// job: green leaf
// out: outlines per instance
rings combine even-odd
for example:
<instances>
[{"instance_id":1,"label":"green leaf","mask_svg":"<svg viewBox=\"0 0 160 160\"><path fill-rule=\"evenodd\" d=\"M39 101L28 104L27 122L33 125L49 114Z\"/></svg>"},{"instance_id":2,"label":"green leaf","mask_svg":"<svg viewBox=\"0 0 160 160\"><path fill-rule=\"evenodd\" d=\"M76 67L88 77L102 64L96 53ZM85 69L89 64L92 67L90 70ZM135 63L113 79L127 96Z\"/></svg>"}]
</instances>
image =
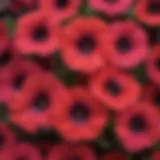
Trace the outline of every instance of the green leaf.
<instances>
[{"instance_id":1,"label":"green leaf","mask_svg":"<svg viewBox=\"0 0 160 160\"><path fill-rule=\"evenodd\" d=\"M10 35L13 36L15 31L16 22L13 18L9 17L6 17L5 16L4 21L8 29Z\"/></svg>"},{"instance_id":2,"label":"green leaf","mask_svg":"<svg viewBox=\"0 0 160 160\"><path fill-rule=\"evenodd\" d=\"M147 83L149 81L145 71L146 69L144 64L142 64L133 70L133 74L139 83L140 82L142 84Z\"/></svg>"}]
</instances>

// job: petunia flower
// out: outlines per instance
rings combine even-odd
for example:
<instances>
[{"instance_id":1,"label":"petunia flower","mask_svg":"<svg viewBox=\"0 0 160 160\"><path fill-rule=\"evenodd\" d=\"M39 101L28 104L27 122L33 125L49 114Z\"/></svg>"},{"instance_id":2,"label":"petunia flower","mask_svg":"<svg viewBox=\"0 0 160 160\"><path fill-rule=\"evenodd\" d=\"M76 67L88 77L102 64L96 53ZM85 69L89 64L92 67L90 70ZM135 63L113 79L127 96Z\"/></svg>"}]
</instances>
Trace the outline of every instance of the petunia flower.
<instances>
[{"instance_id":1,"label":"petunia flower","mask_svg":"<svg viewBox=\"0 0 160 160\"><path fill-rule=\"evenodd\" d=\"M113 17L125 14L126 12L127 14L127 12L132 5L133 1L134 0L89 0L89 3L92 8L99 11L106 13L108 16Z\"/></svg>"},{"instance_id":2,"label":"petunia flower","mask_svg":"<svg viewBox=\"0 0 160 160\"><path fill-rule=\"evenodd\" d=\"M50 120L49 120L52 109L53 110L55 103L55 95L59 93L60 92L66 92L66 90L62 84L57 79L57 78L48 73L42 73L35 75L31 75L25 82L23 87L20 92L15 95L12 100L12 104L10 108L11 116L11 121L26 131L32 133L37 132L38 129L42 128L44 129L49 127L50 125Z\"/></svg>"},{"instance_id":3,"label":"petunia flower","mask_svg":"<svg viewBox=\"0 0 160 160\"><path fill-rule=\"evenodd\" d=\"M57 94L57 96L54 109L52 111L52 121L53 125L66 140L73 141L88 140L92 140L99 136L104 128L108 123L108 115L107 113L101 104L97 103L97 102L91 95L87 89L79 87L74 87L76 88L71 89L68 94Z\"/></svg>"},{"instance_id":4,"label":"petunia flower","mask_svg":"<svg viewBox=\"0 0 160 160\"><path fill-rule=\"evenodd\" d=\"M62 58L65 64L70 68L77 71L88 73L92 73L96 71L104 66L104 63L100 53L106 53L106 43L104 40L103 36L107 31L107 27L105 23L101 20L93 17L91 18L87 17L83 19L82 17L77 19L63 29L61 34L60 41L60 48L62 52ZM95 27L92 26L97 26Z\"/></svg>"},{"instance_id":5,"label":"petunia flower","mask_svg":"<svg viewBox=\"0 0 160 160\"><path fill-rule=\"evenodd\" d=\"M16 141L15 135L14 135L13 131L2 122L0 124L0 159L6 149L10 148L15 145Z\"/></svg>"},{"instance_id":6,"label":"petunia flower","mask_svg":"<svg viewBox=\"0 0 160 160\"><path fill-rule=\"evenodd\" d=\"M3 53L6 49L7 46L8 48L9 41L9 37L7 28L5 24L1 19L0 22L0 53Z\"/></svg>"},{"instance_id":7,"label":"petunia flower","mask_svg":"<svg viewBox=\"0 0 160 160\"><path fill-rule=\"evenodd\" d=\"M57 48L58 41L57 38L57 30L58 28L56 22L52 19L50 18L51 16L52 15L47 12L35 11L36 12L31 12L27 14L26 14L18 19L17 24L15 36L15 45L20 52L25 55L29 55L34 54L41 56L47 56L52 54Z\"/></svg>"},{"instance_id":8,"label":"petunia flower","mask_svg":"<svg viewBox=\"0 0 160 160\"><path fill-rule=\"evenodd\" d=\"M156 112L159 112L160 114L160 90L159 86L153 85L154 84L150 84L148 85L143 87L143 93L142 91L141 101L145 102L152 107L158 111Z\"/></svg>"},{"instance_id":9,"label":"petunia flower","mask_svg":"<svg viewBox=\"0 0 160 160\"><path fill-rule=\"evenodd\" d=\"M152 81L158 85L160 85L160 53L159 55L160 51L160 45L155 45L151 51L147 58L146 65L146 72L148 76Z\"/></svg>"},{"instance_id":10,"label":"petunia flower","mask_svg":"<svg viewBox=\"0 0 160 160\"><path fill-rule=\"evenodd\" d=\"M9 149L5 151L7 152L4 152L3 157L4 155L3 159L8 160L42 160L42 158L39 151L31 144L27 142L23 142L19 143L15 145L11 148L7 148Z\"/></svg>"},{"instance_id":11,"label":"petunia flower","mask_svg":"<svg viewBox=\"0 0 160 160\"><path fill-rule=\"evenodd\" d=\"M126 157L123 153L116 151L118 152L109 152L105 154L102 156L101 160L128 160L127 155Z\"/></svg>"},{"instance_id":12,"label":"petunia flower","mask_svg":"<svg viewBox=\"0 0 160 160\"><path fill-rule=\"evenodd\" d=\"M106 107L116 111L118 111L122 110L126 108L130 105L135 103L139 98L140 94L140 87L139 85L131 74L123 72L117 69L112 67L107 67L109 68L106 68L93 75L90 80L89 85L90 90L94 97L105 105Z\"/></svg>"},{"instance_id":13,"label":"petunia flower","mask_svg":"<svg viewBox=\"0 0 160 160\"><path fill-rule=\"evenodd\" d=\"M21 59L22 58L18 58L14 60L10 62L11 63L2 70L0 70L0 102L8 105L8 107L10 107L11 101L13 96L23 88L23 85L26 79L31 75L37 74L42 71L40 69L36 64L35 64L29 61Z\"/></svg>"},{"instance_id":14,"label":"petunia flower","mask_svg":"<svg viewBox=\"0 0 160 160\"><path fill-rule=\"evenodd\" d=\"M147 34L143 28L142 28L132 21L119 21L110 25L108 32L105 36L106 36L107 52L109 54L102 52L102 56L108 61L108 54L109 56L110 62L118 67L123 68L131 68L135 67L145 60L146 57L148 52L148 47L149 43L148 39Z\"/></svg>"},{"instance_id":15,"label":"petunia flower","mask_svg":"<svg viewBox=\"0 0 160 160\"><path fill-rule=\"evenodd\" d=\"M38 1L40 0L11 0L11 2L9 4L8 8L8 12L11 13L11 16L18 16L22 15L27 12L32 11L38 7Z\"/></svg>"},{"instance_id":16,"label":"petunia flower","mask_svg":"<svg viewBox=\"0 0 160 160\"><path fill-rule=\"evenodd\" d=\"M158 150L156 151L154 151L151 157L152 157L152 160L159 160L160 158L160 151Z\"/></svg>"},{"instance_id":17,"label":"petunia flower","mask_svg":"<svg viewBox=\"0 0 160 160\"><path fill-rule=\"evenodd\" d=\"M78 145L74 144L76 145L62 144L60 144L54 147L53 148L50 152L50 154L48 156L47 160L59 160L70 159L74 159L78 160L76 159L87 160L96 160L96 157L92 149L87 146L82 144Z\"/></svg>"},{"instance_id":18,"label":"petunia flower","mask_svg":"<svg viewBox=\"0 0 160 160\"><path fill-rule=\"evenodd\" d=\"M75 15L76 15L77 12L79 7L80 7L81 1L82 0L41 0L39 1L40 5L39 5L41 10L44 11L49 11L53 13L52 17L58 22L62 22L61 21L71 17Z\"/></svg>"},{"instance_id":19,"label":"petunia flower","mask_svg":"<svg viewBox=\"0 0 160 160\"><path fill-rule=\"evenodd\" d=\"M116 124L115 128L116 134L119 139L125 148L130 152L136 152L141 151L153 146L159 138L159 115L155 109L150 107L147 103L143 103L139 104L135 104L128 108L124 111L118 114L116 118Z\"/></svg>"},{"instance_id":20,"label":"petunia flower","mask_svg":"<svg viewBox=\"0 0 160 160\"><path fill-rule=\"evenodd\" d=\"M147 25L151 26L156 27L160 26L160 1L158 0L139 0L141 1L137 1L137 3L135 7L135 14L140 21Z\"/></svg>"}]
</instances>

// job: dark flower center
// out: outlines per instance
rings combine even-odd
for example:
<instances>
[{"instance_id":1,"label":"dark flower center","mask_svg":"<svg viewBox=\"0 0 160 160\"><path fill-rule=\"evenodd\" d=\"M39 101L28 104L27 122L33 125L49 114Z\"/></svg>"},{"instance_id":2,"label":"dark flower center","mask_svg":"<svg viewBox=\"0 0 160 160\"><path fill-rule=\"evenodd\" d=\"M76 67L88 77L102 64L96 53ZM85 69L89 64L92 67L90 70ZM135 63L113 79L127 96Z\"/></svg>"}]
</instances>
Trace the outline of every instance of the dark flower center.
<instances>
[{"instance_id":1,"label":"dark flower center","mask_svg":"<svg viewBox=\"0 0 160 160\"><path fill-rule=\"evenodd\" d=\"M36 27L33 31L32 36L33 34L33 39L36 41L41 42L45 41L48 37L49 35L47 27L44 25L40 25Z\"/></svg>"},{"instance_id":2,"label":"dark flower center","mask_svg":"<svg viewBox=\"0 0 160 160\"><path fill-rule=\"evenodd\" d=\"M148 5L148 11L152 14L160 14L160 1L159 0L155 1L157 0L150 0L149 4Z\"/></svg>"},{"instance_id":3,"label":"dark flower center","mask_svg":"<svg viewBox=\"0 0 160 160\"><path fill-rule=\"evenodd\" d=\"M0 135L0 148L3 147L4 143L5 143L5 139L4 139L3 135Z\"/></svg>"},{"instance_id":4,"label":"dark flower center","mask_svg":"<svg viewBox=\"0 0 160 160\"><path fill-rule=\"evenodd\" d=\"M66 160L81 160L81 158L76 156L72 156L74 157L70 157Z\"/></svg>"},{"instance_id":5,"label":"dark flower center","mask_svg":"<svg viewBox=\"0 0 160 160\"><path fill-rule=\"evenodd\" d=\"M155 67L160 70L160 59L157 59L155 62Z\"/></svg>"},{"instance_id":6,"label":"dark flower center","mask_svg":"<svg viewBox=\"0 0 160 160\"><path fill-rule=\"evenodd\" d=\"M122 89L121 87L116 81L112 80L107 80L109 81L105 82L104 86L105 90L111 94L113 96L117 96L121 93Z\"/></svg>"},{"instance_id":7,"label":"dark flower center","mask_svg":"<svg viewBox=\"0 0 160 160\"><path fill-rule=\"evenodd\" d=\"M83 53L84 54L89 54L95 49L96 45L96 43L93 37L89 35L85 35L83 36L76 41L76 45L79 51Z\"/></svg>"},{"instance_id":8,"label":"dark flower center","mask_svg":"<svg viewBox=\"0 0 160 160\"><path fill-rule=\"evenodd\" d=\"M8 64L10 62L12 58L12 56L9 50L6 50L5 52L0 55L0 65L1 67Z\"/></svg>"},{"instance_id":9,"label":"dark flower center","mask_svg":"<svg viewBox=\"0 0 160 160\"><path fill-rule=\"evenodd\" d=\"M116 0L104 0L105 2L110 4L114 4L118 1Z\"/></svg>"},{"instance_id":10,"label":"dark flower center","mask_svg":"<svg viewBox=\"0 0 160 160\"><path fill-rule=\"evenodd\" d=\"M137 132L141 132L145 131L147 126L146 127L146 122L142 116L141 115L137 115L135 116L130 120L130 124L129 125L132 131Z\"/></svg>"},{"instance_id":11,"label":"dark flower center","mask_svg":"<svg viewBox=\"0 0 160 160\"><path fill-rule=\"evenodd\" d=\"M39 92L33 100L33 104L34 108L38 111L43 111L47 109L49 105L49 98L48 94L41 92Z\"/></svg>"},{"instance_id":12,"label":"dark flower center","mask_svg":"<svg viewBox=\"0 0 160 160\"><path fill-rule=\"evenodd\" d=\"M58 9L62 9L66 8L69 2L69 0L56 0L56 5Z\"/></svg>"},{"instance_id":13,"label":"dark flower center","mask_svg":"<svg viewBox=\"0 0 160 160\"><path fill-rule=\"evenodd\" d=\"M126 37L120 37L116 43L116 47L119 52L121 53L125 53L129 52L132 48L132 45L130 39Z\"/></svg>"},{"instance_id":14,"label":"dark flower center","mask_svg":"<svg viewBox=\"0 0 160 160\"><path fill-rule=\"evenodd\" d=\"M23 75L20 75L16 76L16 77L14 81L13 80L13 85L16 90L17 88L17 90L21 88L25 80L25 76Z\"/></svg>"},{"instance_id":15,"label":"dark flower center","mask_svg":"<svg viewBox=\"0 0 160 160\"><path fill-rule=\"evenodd\" d=\"M160 107L160 92L158 92L158 94L157 92L153 98L153 104L154 104L159 107Z\"/></svg>"},{"instance_id":16,"label":"dark flower center","mask_svg":"<svg viewBox=\"0 0 160 160\"><path fill-rule=\"evenodd\" d=\"M86 105L86 104L79 102L75 103L72 107L71 112L71 116L74 121L79 123L80 121L80 123L88 120L89 116L89 111L87 106Z\"/></svg>"},{"instance_id":17,"label":"dark flower center","mask_svg":"<svg viewBox=\"0 0 160 160\"><path fill-rule=\"evenodd\" d=\"M73 159L71 160L81 160L81 158L77 157L73 157Z\"/></svg>"}]
</instances>

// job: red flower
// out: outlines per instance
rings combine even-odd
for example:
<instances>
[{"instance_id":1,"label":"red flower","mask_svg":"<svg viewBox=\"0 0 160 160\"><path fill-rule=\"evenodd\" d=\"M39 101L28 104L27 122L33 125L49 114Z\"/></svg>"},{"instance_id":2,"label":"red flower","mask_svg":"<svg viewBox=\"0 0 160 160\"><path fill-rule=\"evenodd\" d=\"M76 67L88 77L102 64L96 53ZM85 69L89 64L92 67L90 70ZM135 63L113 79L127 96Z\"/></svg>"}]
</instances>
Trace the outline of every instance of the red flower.
<instances>
[{"instance_id":1,"label":"red flower","mask_svg":"<svg viewBox=\"0 0 160 160\"><path fill-rule=\"evenodd\" d=\"M34 62L35 62L45 71L51 71L55 69L55 65L57 61L58 64L59 62L58 63L56 58L51 58L50 56L44 57L35 56L34 58Z\"/></svg>"},{"instance_id":2,"label":"red flower","mask_svg":"<svg viewBox=\"0 0 160 160\"><path fill-rule=\"evenodd\" d=\"M110 152L106 154L105 154L102 158L101 160L128 160L128 159L123 153L117 152Z\"/></svg>"},{"instance_id":3,"label":"red flower","mask_svg":"<svg viewBox=\"0 0 160 160\"><path fill-rule=\"evenodd\" d=\"M51 11L53 13L52 17L58 22L59 22L76 14L77 11L80 5L81 1L82 0L40 0L40 7L42 10L43 11Z\"/></svg>"},{"instance_id":4,"label":"red flower","mask_svg":"<svg viewBox=\"0 0 160 160\"><path fill-rule=\"evenodd\" d=\"M7 42L7 44L1 52L0 50L0 72L1 72L7 68L11 65L13 61L19 58L18 53L18 52L13 46L12 42Z\"/></svg>"},{"instance_id":5,"label":"red flower","mask_svg":"<svg viewBox=\"0 0 160 160\"><path fill-rule=\"evenodd\" d=\"M47 160L56 160L73 159L90 160L96 160L95 154L94 153L88 146L82 145L73 145L61 144L57 146L52 149L49 155Z\"/></svg>"},{"instance_id":6,"label":"red flower","mask_svg":"<svg viewBox=\"0 0 160 160\"><path fill-rule=\"evenodd\" d=\"M86 89L77 87L71 90L68 95L64 94L57 94L57 96L52 116L51 118L53 118L53 123L56 128L66 140L74 141L85 140L91 140L95 138L100 135L102 131L104 126L108 123L108 117L107 113L101 105L97 103Z\"/></svg>"},{"instance_id":7,"label":"red flower","mask_svg":"<svg viewBox=\"0 0 160 160\"><path fill-rule=\"evenodd\" d=\"M8 46L9 42L9 40L8 32L7 28L2 20L0 20L0 54L4 52L4 49L5 51Z\"/></svg>"},{"instance_id":8,"label":"red flower","mask_svg":"<svg viewBox=\"0 0 160 160\"><path fill-rule=\"evenodd\" d=\"M148 38L146 32L135 23L131 21L127 21L125 22L117 22L111 25L107 34L106 38L107 50L110 56L110 61L115 65L119 67L125 68L129 68L137 66L145 57L148 51ZM106 58L108 61L108 54L104 53L102 53L104 58ZM138 38L138 42L137 40Z\"/></svg>"},{"instance_id":9,"label":"red flower","mask_svg":"<svg viewBox=\"0 0 160 160\"><path fill-rule=\"evenodd\" d=\"M53 146L53 143L51 142L40 140L37 144L36 142L36 147L37 147L41 154L45 156L48 155L48 154L51 150Z\"/></svg>"},{"instance_id":10,"label":"red flower","mask_svg":"<svg viewBox=\"0 0 160 160\"><path fill-rule=\"evenodd\" d=\"M27 78L28 77L33 74L37 74L40 72L40 68L31 62L27 61L28 60L24 60L20 58L12 61L9 66L8 66L1 71L0 72L0 99L1 103L12 104L11 100L14 94L15 94L20 91L21 88L23 88L23 85L25 81Z\"/></svg>"},{"instance_id":11,"label":"red flower","mask_svg":"<svg viewBox=\"0 0 160 160\"><path fill-rule=\"evenodd\" d=\"M90 6L97 10L99 10L107 14L112 17L117 16L121 14L122 14L126 13L131 6L133 2L133 0L89 0L89 4L92 5Z\"/></svg>"},{"instance_id":12,"label":"red flower","mask_svg":"<svg viewBox=\"0 0 160 160\"><path fill-rule=\"evenodd\" d=\"M122 72L114 68L109 68L104 69L92 76L91 80L90 81L90 89L92 93L97 99L98 100L104 103L106 106L107 107L114 110L121 110L136 102L140 95L140 87L133 77L129 74Z\"/></svg>"},{"instance_id":13,"label":"red flower","mask_svg":"<svg viewBox=\"0 0 160 160\"><path fill-rule=\"evenodd\" d=\"M144 87L142 95L142 97L141 101L143 101L147 103L149 105L155 109L157 109L157 112L158 110L160 114L160 88L154 85L150 85L145 87Z\"/></svg>"},{"instance_id":14,"label":"red flower","mask_svg":"<svg viewBox=\"0 0 160 160\"><path fill-rule=\"evenodd\" d=\"M138 19L144 23L151 26L160 26L160 1L158 0L139 0L141 1L137 1L137 4L135 8L135 13Z\"/></svg>"},{"instance_id":15,"label":"red flower","mask_svg":"<svg viewBox=\"0 0 160 160\"><path fill-rule=\"evenodd\" d=\"M13 0L15 1L11 1L9 6L8 9L10 13L11 11L12 15L15 14L15 15L22 14L22 12L27 10L31 10L35 8L36 8L37 4L37 0Z\"/></svg>"},{"instance_id":16,"label":"red flower","mask_svg":"<svg viewBox=\"0 0 160 160\"><path fill-rule=\"evenodd\" d=\"M37 12L33 12L25 15L20 18L17 23L17 27L15 39L15 43L17 48L24 54L28 55L33 54L37 54L42 56L46 56L52 54L57 48L57 28L58 28L55 24L55 22L51 19L51 15L47 13L38 11Z\"/></svg>"},{"instance_id":17,"label":"red flower","mask_svg":"<svg viewBox=\"0 0 160 160\"><path fill-rule=\"evenodd\" d=\"M104 64L103 61L100 55L101 52L105 52L106 48L106 43L103 39L103 34L105 34L107 29L106 24L102 21L98 19L94 18L79 18L70 24L62 31L60 43L61 48L62 52L62 57L65 63L71 68L78 71L89 73L93 72L105 65ZM92 27L95 26L97 27Z\"/></svg>"},{"instance_id":18,"label":"red flower","mask_svg":"<svg viewBox=\"0 0 160 160\"><path fill-rule=\"evenodd\" d=\"M121 141L127 150L132 152L136 152L147 148L152 146L159 138L159 115L154 108L152 108L146 103L142 103L144 104L140 104L132 105L134 106L128 108L123 112L118 114L116 121L116 128L115 126L116 133L118 137Z\"/></svg>"},{"instance_id":19,"label":"red flower","mask_svg":"<svg viewBox=\"0 0 160 160\"><path fill-rule=\"evenodd\" d=\"M29 143L22 143L18 144L14 146L12 147L14 148L9 149L5 152L4 153L4 159L7 160L20 160L24 159L29 160L41 160L42 158L39 152L34 146Z\"/></svg>"},{"instance_id":20,"label":"red flower","mask_svg":"<svg viewBox=\"0 0 160 160\"><path fill-rule=\"evenodd\" d=\"M13 146L15 143L16 142L15 137L11 130L4 124L1 122L0 125L0 158L1 156L5 150Z\"/></svg>"},{"instance_id":21,"label":"red flower","mask_svg":"<svg viewBox=\"0 0 160 160\"><path fill-rule=\"evenodd\" d=\"M160 45L156 45L152 50L147 59L146 66L147 73L151 80L157 84L160 85L160 53L159 55L160 51Z\"/></svg>"},{"instance_id":22,"label":"red flower","mask_svg":"<svg viewBox=\"0 0 160 160\"><path fill-rule=\"evenodd\" d=\"M34 6L37 0L17 0L17 4L19 2L21 4L25 5L25 6L30 8L30 7ZM16 2L15 1L15 3L16 3Z\"/></svg>"},{"instance_id":23,"label":"red flower","mask_svg":"<svg viewBox=\"0 0 160 160\"><path fill-rule=\"evenodd\" d=\"M13 97L11 108L11 119L14 123L18 125L28 132L36 132L40 127L44 128L49 127L49 118L51 111L55 104L55 95L59 93L64 91L64 89L61 84L56 78L49 74L39 74L32 76L30 76L25 82L23 87L19 93Z\"/></svg>"},{"instance_id":24,"label":"red flower","mask_svg":"<svg viewBox=\"0 0 160 160\"><path fill-rule=\"evenodd\" d=\"M159 160L160 158L160 151L155 151L152 156L152 160Z\"/></svg>"},{"instance_id":25,"label":"red flower","mask_svg":"<svg viewBox=\"0 0 160 160\"><path fill-rule=\"evenodd\" d=\"M88 82L89 82L90 75L86 74L81 74L80 72L77 77L77 84L83 86L88 86Z\"/></svg>"}]
</instances>

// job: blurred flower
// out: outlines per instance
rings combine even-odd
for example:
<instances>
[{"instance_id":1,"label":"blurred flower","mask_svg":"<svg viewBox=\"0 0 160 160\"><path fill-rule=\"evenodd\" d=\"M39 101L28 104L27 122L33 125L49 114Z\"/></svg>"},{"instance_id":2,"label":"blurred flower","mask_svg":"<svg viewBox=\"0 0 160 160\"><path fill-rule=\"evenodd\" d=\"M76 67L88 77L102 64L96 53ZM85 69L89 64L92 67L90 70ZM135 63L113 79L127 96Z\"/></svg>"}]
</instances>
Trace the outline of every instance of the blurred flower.
<instances>
[{"instance_id":1,"label":"blurred flower","mask_svg":"<svg viewBox=\"0 0 160 160\"><path fill-rule=\"evenodd\" d=\"M49 118L51 111L55 104L55 95L64 90L64 89L59 81L55 77L48 73L40 74L29 76L25 83L23 87L19 93L13 97L11 108L11 121L25 130L25 131L30 132L35 132L39 129L41 128L45 128L49 127Z\"/></svg>"},{"instance_id":2,"label":"blurred flower","mask_svg":"<svg viewBox=\"0 0 160 160\"><path fill-rule=\"evenodd\" d=\"M57 95L57 102L55 102L55 104L53 112L53 120L52 120L56 128L60 133L66 140L74 141L87 140L91 140L99 136L103 130L104 126L106 126L108 122L108 115L104 108L98 103L97 103L87 90L87 89L76 87L78 88L73 88L69 93L68 95L62 94Z\"/></svg>"},{"instance_id":3,"label":"blurred flower","mask_svg":"<svg viewBox=\"0 0 160 160\"><path fill-rule=\"evenodd\" d=\"M25 15L20 18L17 22L17 26L15 38L15 42L16 46L20 51L23 54L28 55L32 54L36 54L40 56L47 56L53 53L57 48L57 28L56 23L52 19L50 14L43 12L38 11L36 12L32 12Z\"/></svg>"},{"instance_id":4,"label":"blurred flower","mask_svg":"<svg viewBox=\"0 0 160 160\"><path fill-rule=\"evenodd\" d=\"M160 14L160 0L43 0L0 0L0 102L0 120L5 121L9 126L0 121L0 160L97 160L97 158L103 160L120 160L139 159L148 157L154 160L160 160L160 152L153 149L158 149L160 138L160 48L159 40ZM151 157L150 153L146 155L143 151L151 147ZM55 144L61 140L67 143ZM88 145L82 143L88 141ZM95 152L91 147L91 146L97 151ZM13 131L8 127L12 127ZM122 143L121 147L118 143ZM22 142L24 140L29 142ZM63 81L61 82L58 77Z\"/></svg>"},{"instance_id":5,"label":"blurred flower","mask_svg":"<svg viewBox=\"0 0 160 160\"><path fill-rule=\"evenodd\" d=\"M45 156L48 155L48 154L51 150L53 146L53 143L51 142L40 140L40 142L39 140L37 144L36 142L36 147L37 147L41 154Z\"/></svg>"},{"instance_id":6,"label":"blurred flower","mask_svg":"<svg viewBox=\"0 0 160 160\"><path fill-rule=\"evenodd\" d=\"M154 151L152 155L152 160L159 160L160 158L160 151Z\"/></svg>"},{"instance_id":7,"label":"blurred flower","mask_svg":"<svg viewBox=\"0 0 160 160\"><path fill-rule=\"evenodd\" d=\"M91 73L104 66L103 61L100 55L100 53L102 53L106 51L106 43L103 39L103 34L105 34L107 30L106 24L102 21L100 19L94 18L78 18L73 22L63 29L61 34L60 41L60 45L62 52L62 56L64 63L65 63L72 69L83 72L87 73ZM97 26L95 27L92 26Z\"/></svg>"},{"instance_id":8,"label":"blurred flower","mask_svg":"<svg viewBox=\"0 0 160 160\"><path fill-rule=\"evenodd\" d=\"M89 82L90 75L81 73L79 73L77 77L77 84L83 86L88 86L88 82Z\"/></svg>"},{"instance_id":9,"label":"blurred flower","mask_svg":"<svg viewBox=\"0 0 160 160\"><path fill-rule=\"evenodd\" d=\"M158 85L160 85L160 53L159 55L160 51L160 45L155 45L157 46L154 46L151 52L147 58L146 65L146 71L148 76L152 81Z\"/></svg>"},{"instance_id":10,"label":"blurred flower","mask_svg":"<svg viewBox=\"0 0 160 160\"><path fill-rule=\"evenodd\" d=\"M30 75L37 74L41 71L39 67L35 64L29 61L21 59L22 58L18 58L9 63L11 64L7 66L6 65L5 69L1 70L0 73L0 102L3 103L8 104L9 108L11 103L12 104L11 100L12 100L13 95L20 91L23 87L23 85L25 81Z\"/></svg>"},{"instance_id":11,"label":"blurred flower","mask_svg":"<svg viewBox=\"0 0 160 160\"><path fill-rule=\"evenodd\" d=\"M81 0L40 0L40 9L42 9L42 11L51 11L53 13L52 17L58 22L60 22L65 19L70 17L76 15L77 12L81 2Z\"/></svg>"},{"instance_id":12,"label":"blurred flower","mask_svg":"<svg viewBox=\"0 0 160 160\"><path fill-rule=\"evenodd\" d=\"M19 57L16 50L13 46L12 42L8 42L8 43L2 51L0 51L0 72L4 70L10 66L12 62L13 61Z\"/></svg>"},{"instance_id":13,"label":"blurred flower","mask_svg":"<svg viewBox=\"0 0 160 160\"><path fill-rule=\"evenodd\" d=\"M94 74L91 78L90 83L90 88L91 92L97 99L98 100L102 102L107 106L105 107L115 110L122 110L126 108L130 105L135 103L138 99L140 95L140 87L132 75L126 73L118 70L114 68L110 67L107 68L102 70L98 73Z\"/></svg>"},{"instance_id":14,"label":"blurred flower","mask_svg":"<svg viewBox=\"0 0 160 160\"><path fill-rule=\"evenodd\" d=\"M151 26L160 26L160 1L158 0L139 0L141 1L137 1L137 5L135 7L135 13L138 19L144 23Z\"/></svg>"},{"instance_id":15,"label":"blurred flower","mask_svg":"<svg viewBox=\"0 0 160 160\"><path fill-rule=\"evenodd\" d=\"M111 63L112 63L117 66L123 68L130 68L135 67L141 63L145 58L147 54L148 50L148 38L146 32L135 23L131 21L122 21L120 22L116 22L112 24L109 28L108 33L106 36L107 52L110 53L109 55ZM102 53L103 57L108 61L108 54L104 53ZM137 40L138 38L138 42Z\"/></svg>"},{"instance_id":16,"label":"blurred flower","mask_svg":"<svg viewBox=\"0 0 160 160\"><path fill-rule=\"evenodd\" d=\"M116 133L118 137L128 151L133 152L135 152L140 151L152 146L159 138L159 115L154 108L152 108L146 103L142 103L144 104L136 104L126 109L125 111L118 114L116 120L116 125L115 127Z\"/></svg>"},{"instance_id":17,"label":"blurred flower","mask_svg":"<svg viewBox=\"0 0 160 160\"><path fill-rule=\"evenodd\" d=\"M1 53L5 52L3 51L7 49L5 48L8 47L9 41L8 31L7 28L2 20L0 20L0 53Z\"/></svg>"},{"instance_id":18,"label":"blurred flower","mask_svg":"<svg viewBox=\"0 0 160 160\"><path fill-rule=\"evenodd\" d=\"M15 0L11 1L9 6L8 8L9 12L13 15L13 14L15 15L19 15L19 14L21 15L23 11L30 11L36 8L37 6L38 0Z\"/></svg>"},{"instance_id":19,"label":"blurred flower","mask_svg":"<svg viewBox=\"0 0 160 160\"><path fill-rule=\"evenodd\" d=\"M9 148L13 146L16 142L16 141L15 137L13 133L6 125L1 122L0 123L0 159L1 157L1 153L2 155L4 151Z\"/></svg>"},{"instance_id":20,"label":"blurred flower","mask_svg":"<svg viewBox=\"0 0 160 160\"><path fill-rule=\"evenodd\" d=\"M34 58L34 62L38 64L44 71L53 71L51 70L55 69L56 58L52 58L52 56L43 57L35 56Z\"/></svg>"},{"instance_id":21,"label":"blurred flower","mask_svg":"<svg viewBox=\"0 0 160 160\"><path fill-rule=\"evenodd\" d=\"M114 17L114 16L118 16L127 12L131 6L133 2L133 0L89 0L89 5L90 3L91 7L97 10L101 11L105 13L109 16Z\"/></svg>"},{"instance_id":22,"label":"blurred flower","mask_svg":"<svg viewBox=\"0 0 160 160\"><path fill-rule=\"evenodd\" d=\"M149 105L155 109L157 109L157 110L160 114L160 90L159 86L153 85L150 85L143 87L142 97L141 101L143 101L147 103Z\"/></svg>"},{"instance_id":23,"label":"blurred flower","mask_svg":"<svg viewBox=\"0 0 160 160\"><path fill-rule=\"evenodd\" d=\"M78 159L83 160L96 160L95 154L94 153L92 149L87 146L80 144L82 145L73 145L62 144L55 146L51 151L49 155L47 160L60 160L69 159L67 160L71 159L80 160Z\"/></svg>"},{"instance_id":24,"label":"blurred flower","mask_svg":"<svg viewBox=\"0 0 160 160\"><path fill-rule=\"evenodd\" d=\"M6 151L4 157L5 155L5 160L42 160L42 158L39 152L32 144L25 142L26 143L21 143L17 144L10 149L7 150L9 151Z\"/></svg>"},{"instance_id":25,"label":"blurred flower","mask_svg":"<svg viewBox=\"0 0 160 160\"><path fill-rule=\"evenodd\" d=\"M108 153L107 153L103 156L102 156L101 160L128 160L128 159L123 153L119 152L110 152Z\"/></svg>"}]
</instances>

